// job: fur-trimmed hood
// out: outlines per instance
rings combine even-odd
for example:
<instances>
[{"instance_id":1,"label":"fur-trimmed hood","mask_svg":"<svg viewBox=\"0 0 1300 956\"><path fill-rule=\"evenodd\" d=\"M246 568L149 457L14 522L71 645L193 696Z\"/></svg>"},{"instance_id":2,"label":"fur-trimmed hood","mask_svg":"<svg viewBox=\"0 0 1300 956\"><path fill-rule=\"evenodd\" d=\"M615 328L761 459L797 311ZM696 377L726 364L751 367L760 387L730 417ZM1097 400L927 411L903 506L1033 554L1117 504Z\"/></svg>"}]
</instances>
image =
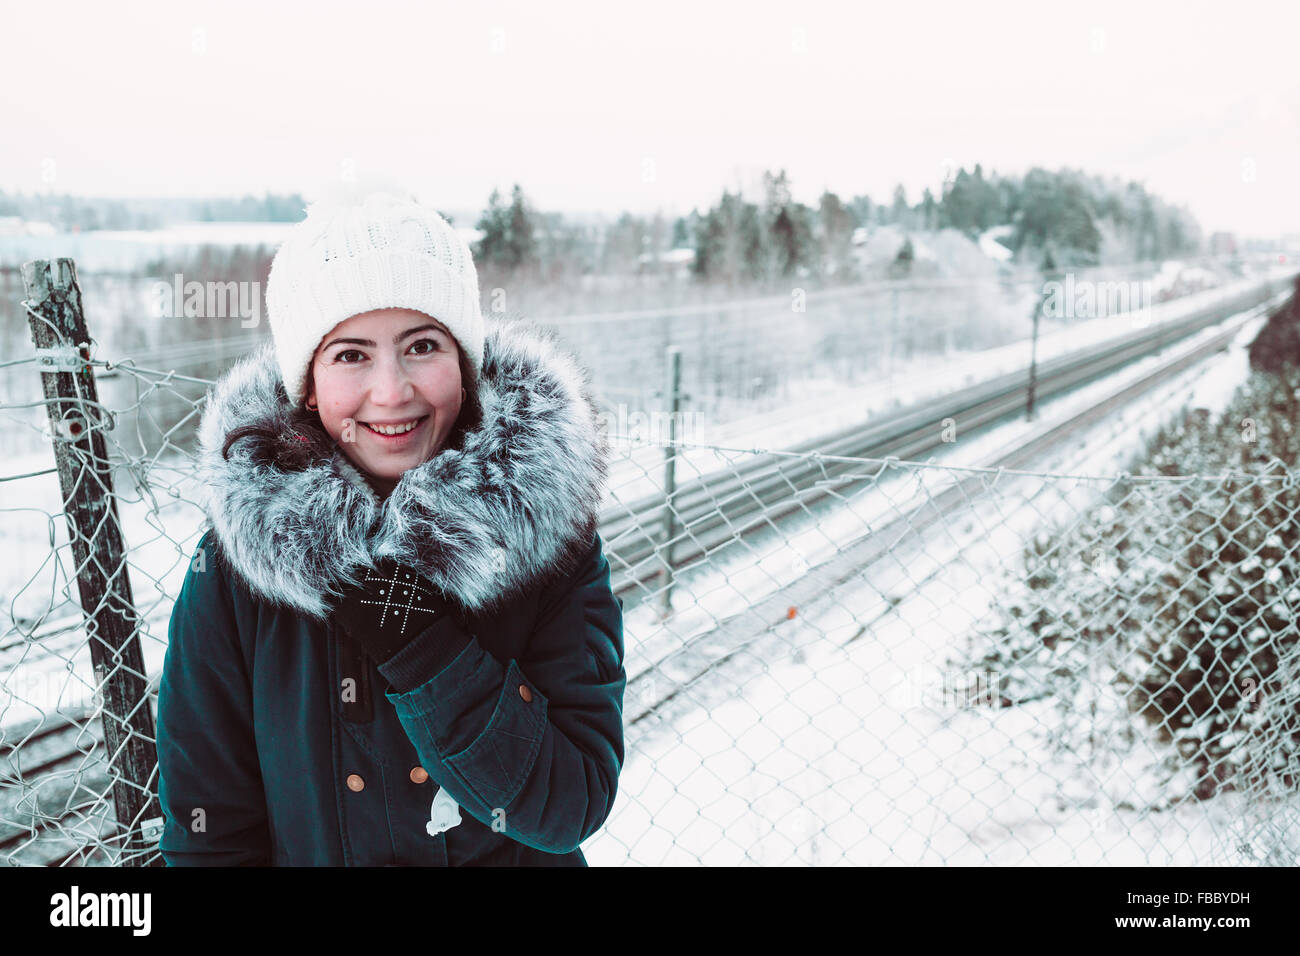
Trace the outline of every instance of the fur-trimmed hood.
<instances>
[{"instance_id":1,"label":"fur-trimmed hood","mask_svg":"<svg viewBox=\"0 0 1300 956\"><path fill-rule=\"evenodd\" d=\"M403 474L391 494L382 501L335 443L332 457L298 472L285 471L269 459L268 443L245 439L232 443L228 461L221 456L225 436L236 426L259 424L284 432L291 412L271 342L237 361L213 387L199 426L199 474L206 497L204 508L227 560L253 594L321 620L342 586L356 582L362 569L385 557L411 565L468 610L487 610L577 558L591 542L608 473L608 447L589 388L587 373L551 332L531 324L488 318L479 389L484 421L465 435L462 449L448 449Z\"/></svg>"}]
</instances>

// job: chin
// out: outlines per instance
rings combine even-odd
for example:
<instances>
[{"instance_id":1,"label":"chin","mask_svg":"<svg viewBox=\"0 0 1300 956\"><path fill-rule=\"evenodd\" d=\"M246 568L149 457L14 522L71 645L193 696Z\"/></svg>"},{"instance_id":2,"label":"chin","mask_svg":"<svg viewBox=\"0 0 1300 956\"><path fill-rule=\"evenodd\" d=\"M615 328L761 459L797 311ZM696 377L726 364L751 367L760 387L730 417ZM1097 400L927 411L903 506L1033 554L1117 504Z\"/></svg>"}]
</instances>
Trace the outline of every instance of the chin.
<instances>
[{"instance_id":1,"label":"chin","mask_svg":"<svg viewBox=\"0 0 1300 956\"><path fill-rule=\"evenodd\" d=\"M414 454L403 455L400 459L388 458L381 463L368 464L365 468L367 472L376 477L384 480L397 481L406 472L435 456L433 452Z\"/></svg>"}]
</instances>

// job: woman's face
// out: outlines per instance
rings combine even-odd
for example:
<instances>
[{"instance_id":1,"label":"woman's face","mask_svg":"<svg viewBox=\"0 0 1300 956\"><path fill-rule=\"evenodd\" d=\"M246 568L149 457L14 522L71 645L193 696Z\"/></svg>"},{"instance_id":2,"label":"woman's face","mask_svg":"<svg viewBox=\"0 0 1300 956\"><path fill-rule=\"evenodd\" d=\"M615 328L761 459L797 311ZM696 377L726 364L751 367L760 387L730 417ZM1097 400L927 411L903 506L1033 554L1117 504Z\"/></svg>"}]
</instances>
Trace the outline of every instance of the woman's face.
<instances>
[{"instance_id":1,"label":"woman's face","mask_svg":"<svg viewBox=\"0 0 1300 956\"><path fill-rule=\"evenodd\" d=\"M338 324L322 339L313 359L312 380L306 403L317 405L322 425L355 465L390 488L403 473L437 454L457 420L462 402L458 344L440 322L416 310L393 308L360 313ZM415 420L416 428L399 435L378 434L370 425L403 426Z\"/></svg>"}]
</instances>

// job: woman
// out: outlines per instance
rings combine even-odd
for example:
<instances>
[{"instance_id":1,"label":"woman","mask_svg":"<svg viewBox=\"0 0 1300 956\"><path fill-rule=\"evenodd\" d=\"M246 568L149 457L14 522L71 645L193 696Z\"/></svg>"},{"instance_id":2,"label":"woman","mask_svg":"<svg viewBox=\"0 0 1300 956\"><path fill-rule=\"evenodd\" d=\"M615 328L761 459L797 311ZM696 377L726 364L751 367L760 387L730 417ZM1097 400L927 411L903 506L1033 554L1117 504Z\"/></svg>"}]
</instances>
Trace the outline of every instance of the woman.
<instances>
[{"instance_id":1,"label":"woman","mask_svg":"<svg viewBox=\"0 0 1300 956\"><path fill-rule=\"evenodd\" d=\"M266 291L274 342L236 364L215 386L200 426L200 466L209 520L173 611L158 704L159 795L165 819L160 848L167 865L587 865L579 845L604 823L612 807L623 760L622 700L624 689L622 614L596 525L608 456L582 370L547 332L516 324L484 324L470 251L442 217L395 192L316 202L277 252Z\"/></svg>"}]
</instances>

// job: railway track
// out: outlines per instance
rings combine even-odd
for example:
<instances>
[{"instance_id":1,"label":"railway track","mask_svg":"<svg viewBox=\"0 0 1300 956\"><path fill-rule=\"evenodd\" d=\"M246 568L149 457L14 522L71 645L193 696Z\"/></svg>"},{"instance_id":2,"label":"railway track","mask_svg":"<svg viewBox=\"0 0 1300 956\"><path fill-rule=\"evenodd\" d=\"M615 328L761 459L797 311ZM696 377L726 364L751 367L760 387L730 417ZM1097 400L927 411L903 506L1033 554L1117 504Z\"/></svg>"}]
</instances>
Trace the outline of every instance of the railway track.
<instances>
[{"instance_id":1,"label":"railway track","mask_svg":"<svg viewBox=\"0 0 1300 956\"><path fill-rule=\"evenodd\" d=\"M88 858L99 856L105 864L109 859L91 845L111 845L118 833L111 797L111 783L104 757L102 726L93 708L83 708L58 713L22 727L7 727L0 748L0 859L14 864L54 866L84 865Z\"/></svg>"}]
</instances>

